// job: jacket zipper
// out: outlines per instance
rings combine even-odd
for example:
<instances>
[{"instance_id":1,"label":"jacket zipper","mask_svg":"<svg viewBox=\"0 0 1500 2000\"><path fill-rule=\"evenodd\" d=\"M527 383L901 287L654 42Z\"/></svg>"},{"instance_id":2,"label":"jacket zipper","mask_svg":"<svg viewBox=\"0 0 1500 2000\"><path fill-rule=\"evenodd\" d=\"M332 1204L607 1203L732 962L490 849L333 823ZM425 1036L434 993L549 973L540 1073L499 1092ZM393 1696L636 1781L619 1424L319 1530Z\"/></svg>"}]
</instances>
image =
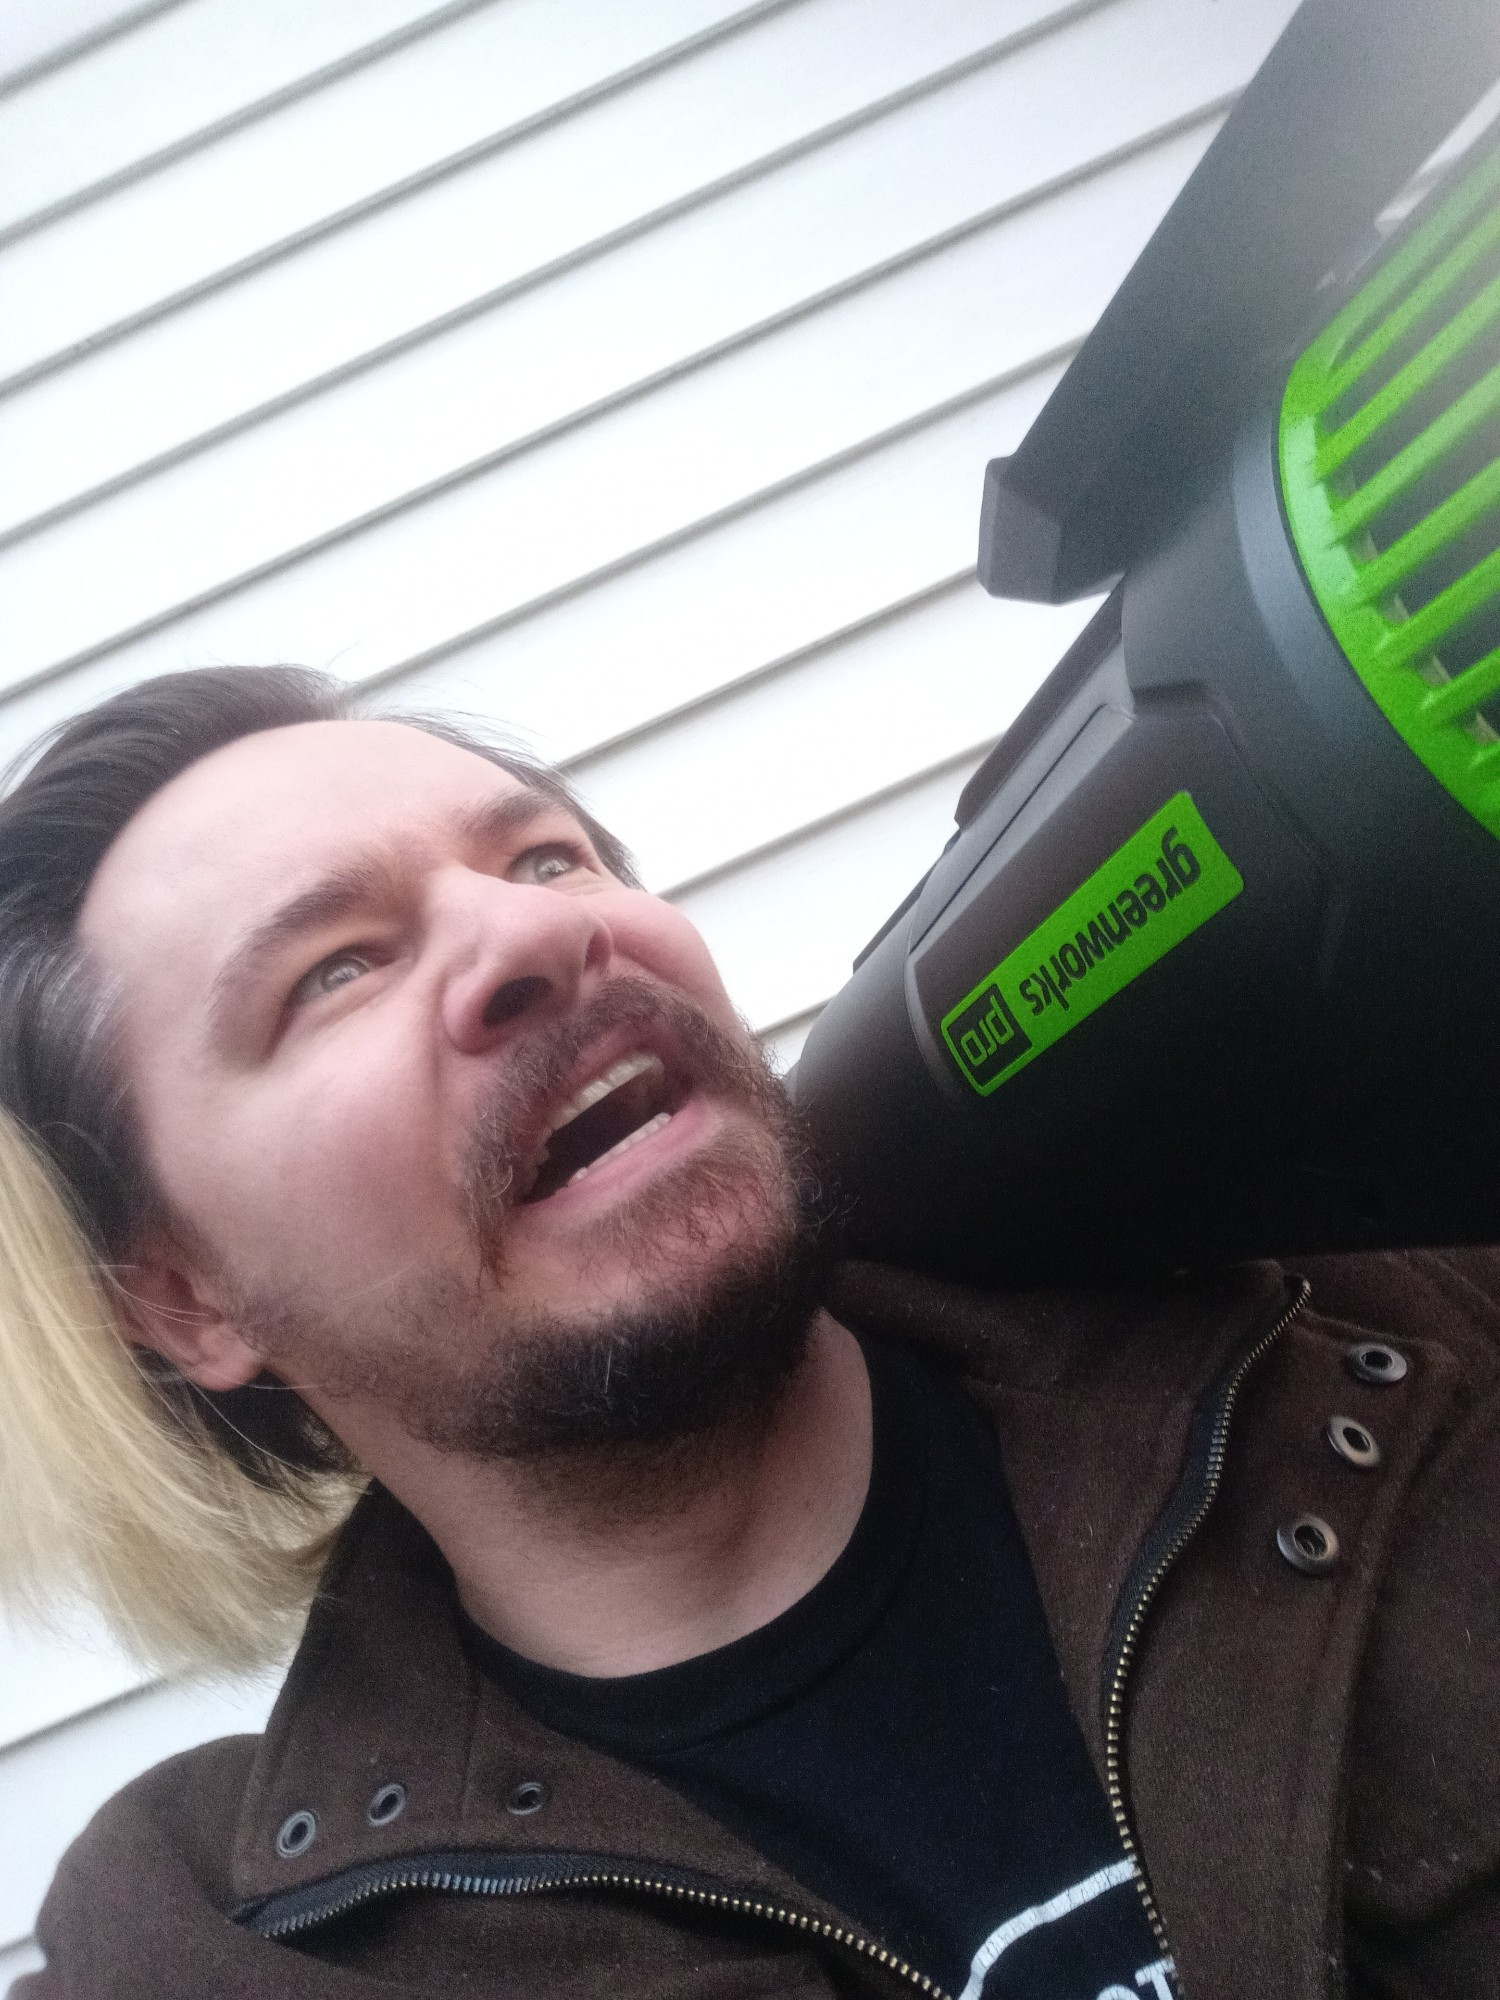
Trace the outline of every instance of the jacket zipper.
<instances>
[{"instance_id":1,"label":"jacket zipper","mask_svg":"<svg viewBox=\"0 0 1500 2000\"><path fill-rule=\"evenodd\" d=\"M1206 1431L1200 1450L1190 1449L1186 1468L1133 1569L1113 1621L1112 1663L1106 1675L1104 1717L1105 1777L1109 1804L1124 1851L1136 1868L1135 1882L1159 1949L1166 1958L1171 1956L1167 1933L1143 1865L1131 1816L1124 1766L1123 1736L1127 1712L1127 1686L1149 1610L1163 1583L1206 1519L1221 1485L1233 1413L1244 1379L1305 1307L1312 1289L1305 1278L1295 1277L1293 1292L1273 1322L1234 1357L1205 1403Z\"/></svg>"},{"instance_id":2,"label":"jacket zipper","mask_svg":"<svg viewBox=\"0 0 1500 2000\"><path fill-rule=\"evenodd\" d=\"M678 1879L561 1860L557 1868L532 1872L492 1873L479 1855L413 1855L392 1864L365 1864L312 1888L294 1891L241 1911L237 1920L264 1937L280 1940L327 1922L379 1896L420 1890L488 1896L523 1895L574 1889L611 1889L660 1896L801 1931L873 1960L934 2000L952 2000L939 1983L874 1939L793 1908ZM1115 1826L1159 1949L1170 1958L1170 1943L1142 1863L1130 1811L1122 1762L1127 1686L1149 1610L1166 1577L1206 1519L1221 1484L1231 1419L1245 1377L1305 1307L1311 1287L1298 1277L1295 1291L1272 1324L1237 1355L1210 1398L1204 1450L1190 1455L1189 1465L1135 1567L1136 1586L1123 1591L1106 1683L1105 1724L1106 1791Z\"/></svg>"},{"instance_id":3,"label":"jacket zipper","mask_svg":"<svg viewBox=\"0 0 1500 2000\"><path fill-rule=\"evenodd\" d=\"M391 1864L367 1864L309 1889L294 1891L238 1913L238 1921L264 1937L281 1940L337 1917L379 1896L417 1890L489 1896L522 1895L572 1889L610 1889L659 1896L744 1917L752 1917L831 1942L881 1964L933 2000L952 2000L938 1982L872 1938L790 1907L664 1874L654 1876L598 1864L590 1859L560 1857L557 1868L502 1873L489 1872L481 1855L413 1855Z\"/></svg>"}]
</instances>

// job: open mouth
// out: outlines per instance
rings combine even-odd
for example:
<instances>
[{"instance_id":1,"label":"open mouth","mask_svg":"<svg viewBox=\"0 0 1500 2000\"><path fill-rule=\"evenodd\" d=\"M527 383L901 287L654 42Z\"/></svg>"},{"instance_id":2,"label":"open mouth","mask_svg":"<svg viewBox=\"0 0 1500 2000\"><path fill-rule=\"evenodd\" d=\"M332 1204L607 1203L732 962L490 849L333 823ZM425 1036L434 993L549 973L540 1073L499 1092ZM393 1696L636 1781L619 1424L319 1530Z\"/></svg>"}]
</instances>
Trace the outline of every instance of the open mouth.
<instances>
[{"instance_id":1,"label":"open mouth","mask_svg":"<svg viewBox=\"0 0 1500 2000\"><path fill-rule=\"evenodd\" d=\"M685 1099L686 1088L674 1087L659 1056L639 1050L624 1057L581 1087L555 1113L541 1153L535 1176L521 1203L533 1204L578 1181L605 1160L617 1156L663 1128Z\"/></svg>"}]
</instances>

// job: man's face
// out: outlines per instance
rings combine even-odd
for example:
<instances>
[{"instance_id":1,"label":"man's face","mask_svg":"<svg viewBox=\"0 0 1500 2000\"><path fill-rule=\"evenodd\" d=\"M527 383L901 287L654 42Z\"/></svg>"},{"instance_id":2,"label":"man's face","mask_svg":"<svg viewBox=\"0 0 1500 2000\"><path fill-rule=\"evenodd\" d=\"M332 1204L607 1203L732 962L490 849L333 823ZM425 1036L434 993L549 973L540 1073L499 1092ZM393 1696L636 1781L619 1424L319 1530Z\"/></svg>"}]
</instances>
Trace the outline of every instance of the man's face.
<instances>
[{"instance_id":1,"label":"man's face","mask_svg":"<svg viewBox=\"0 0 1500 2000\"><path fill-rule=\"evenodd\" d=\"M106 855L85 902L79 933L119 986L126 1065L149 1168L227 1315L341 1429L327 1398L403 1401L430 1433L442 1433L442 1401L505 1361L506 1342L554 1348L616 1326L651 1326L710 1297L729 1274L777 1257L795 1226L796 1191L779 1105L698 934L671 906L610 876L573 816L481 758L405 725L373 721L305 724L248 737L194 764L144 806Z\"/></svg>"}]
</instances>

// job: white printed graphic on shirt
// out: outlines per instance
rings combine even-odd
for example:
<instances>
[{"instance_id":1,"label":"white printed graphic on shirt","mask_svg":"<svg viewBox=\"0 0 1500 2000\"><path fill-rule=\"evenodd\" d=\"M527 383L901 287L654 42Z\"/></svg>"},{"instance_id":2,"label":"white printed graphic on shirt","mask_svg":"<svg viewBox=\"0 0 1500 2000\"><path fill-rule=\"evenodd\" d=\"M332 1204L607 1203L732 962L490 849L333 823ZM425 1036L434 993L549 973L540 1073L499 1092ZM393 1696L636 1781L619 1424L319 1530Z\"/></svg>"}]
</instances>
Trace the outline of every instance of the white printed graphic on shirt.
<instances>
[{"instance_id":1,"label":"white printed graphic on shirt","mask_svg":"<svg viewBox=\"0 0 1500 2000\"><path fill-rule=\"evenodd\" d=\"M1015 1914L997 1927L975 1952L968 1981L958 2000L980 2000L986 1976L1004 1952L1015 1942L1041 1926L1055 1922L1108 1891L1135 1879L1135 1864L1127 1859L1106 1867L1046 1901ZM1106 1990L1110 1997L1129 1990L1118 1987ZM1140 2000L1140 1994L1132 1994L1128 2000ZM1170 1990L1164 1986L1157 1990L1167 1992L1170 2000ZM1150 1974L1155 1968L1144 1968Z\"/></svg>"},{"instance_id":2,"label":"white printed graphic on shirt","mask_svg":"<svg viewBox=\"0 0 1500 2000\"><path fill-rule=\"evenodd\" d=\"M1150 1988L1155 2000L1175 2000L1174 1990L1170 1983L1170 1976L1176 1969L1171 1958L1162 1958L1137 1970L1134 1976L1136 1987L1140 1989ZM1111 1984L1096 1995L1096 2000L1141 2000L1141 1994L1120 1984Z\"/></svg>"}]
</instances>

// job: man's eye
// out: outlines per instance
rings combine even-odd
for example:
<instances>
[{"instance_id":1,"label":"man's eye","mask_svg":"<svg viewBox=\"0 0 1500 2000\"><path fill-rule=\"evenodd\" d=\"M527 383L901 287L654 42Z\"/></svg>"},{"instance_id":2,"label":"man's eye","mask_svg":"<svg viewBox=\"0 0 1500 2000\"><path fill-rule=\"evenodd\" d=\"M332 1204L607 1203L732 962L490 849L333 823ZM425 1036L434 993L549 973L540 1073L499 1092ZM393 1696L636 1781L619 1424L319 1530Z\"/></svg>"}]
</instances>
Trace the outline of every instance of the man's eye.
<instances>
[{"instance_id":1,"label":"man's eye","mask_svg":"<svg viewBox=\"0 0 1500 2000\"><path fill-rule=\"evenodd\" d=\"M365 953L355 949L346 949L331 955L309 971L295 986L290 997L294 1005L332 992L356 980L372 969L372 959Z\"/></svg>"},{"instance_id":2,"label":"man's eye","mask_svg":"<svg viewBox=\"0 0 1500 2000\"><path fill-rule=\"evenodd\" d=\"M529 885L546 885L576 870L582 859L569 844L552 843L535 847L518 856L510 871L511 879Z\"/></svg>"}]
</instances>

